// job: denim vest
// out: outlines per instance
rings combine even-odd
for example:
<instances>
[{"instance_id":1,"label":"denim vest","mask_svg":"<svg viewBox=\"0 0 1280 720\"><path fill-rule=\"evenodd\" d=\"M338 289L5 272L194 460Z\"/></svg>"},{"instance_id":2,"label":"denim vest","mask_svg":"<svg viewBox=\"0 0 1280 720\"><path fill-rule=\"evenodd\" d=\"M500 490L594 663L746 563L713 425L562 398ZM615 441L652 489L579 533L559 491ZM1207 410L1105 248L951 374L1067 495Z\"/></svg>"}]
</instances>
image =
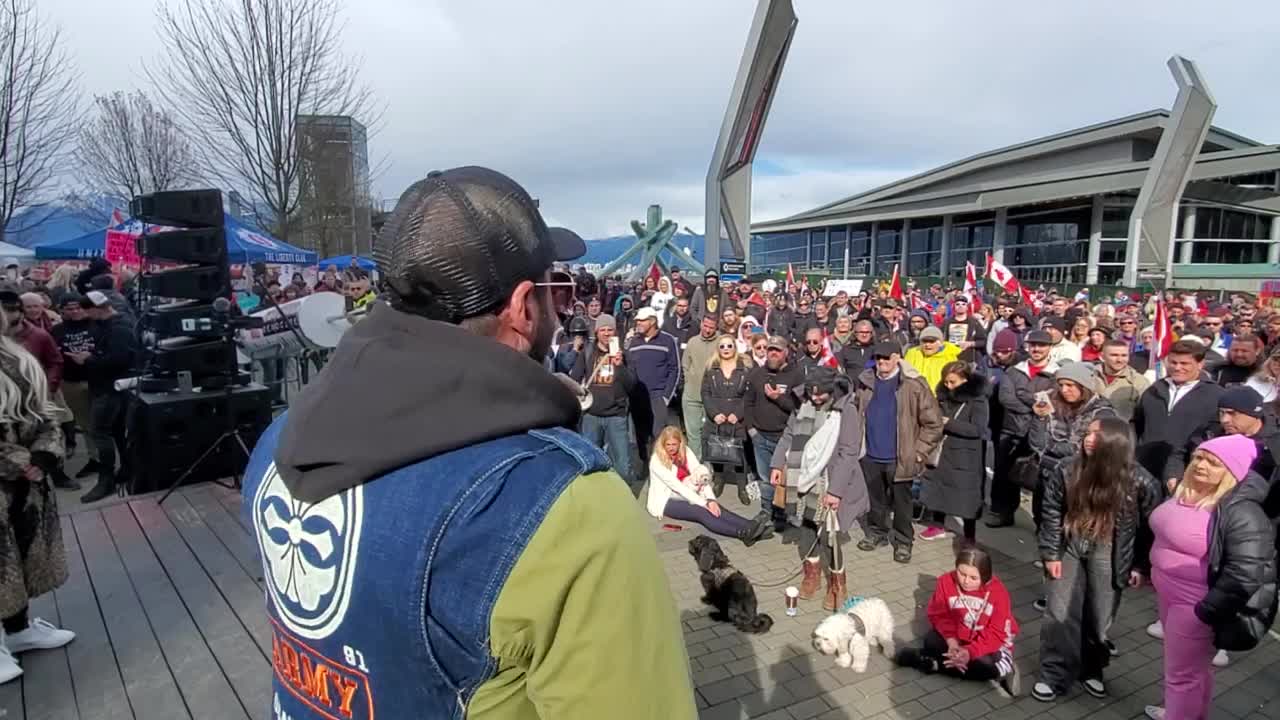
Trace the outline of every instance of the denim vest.
<instances>
[{"instance_id":1,"label":"denim vest","mask_svg":"<svg viewBox=\"0 0 1280 720\"><path fill-rule=\"evenodd\" d=\"M495 673L497 665L489 650L490 615L510 571L556 499L575 477L609 468L605 454L575 433L562 429L535 430L456 450L391 472L312 505L293 498L278 473L272 456L285 420L282 415L262 436L251 458L243 490L243 511L251 524L263 564L267 606L272 633L273 692L271 717L277 720L365 720L410 717L462 718L476 689Z\"/></svg>"}]
</instances>

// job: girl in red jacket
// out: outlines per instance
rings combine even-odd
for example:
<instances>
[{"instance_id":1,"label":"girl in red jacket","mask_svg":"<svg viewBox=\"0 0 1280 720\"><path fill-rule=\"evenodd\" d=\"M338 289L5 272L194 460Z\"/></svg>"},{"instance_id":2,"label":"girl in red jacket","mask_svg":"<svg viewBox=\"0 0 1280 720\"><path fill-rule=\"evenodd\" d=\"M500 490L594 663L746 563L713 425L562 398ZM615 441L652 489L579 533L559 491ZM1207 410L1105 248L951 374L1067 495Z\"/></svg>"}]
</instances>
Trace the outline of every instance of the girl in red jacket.
<instances>
[{"instance_id":1,"label":"girl in red jacket","mask_svg":"<svg viewBox=\"0 0 1280 720\"><path fill-rule=\"evenodd\" d=\"M1020 695L1020 677L1013 659L1013 639L1020 630L1013 615L1009 593L1001 581L993 575L991 558L984 550L970 547L957 553L955 569L938 577L934 593L927 607L927 614L931 628L925 637L922 649L906 648L898 653L896 661L899 665L915 668L927 674L942 672L969 680L996 681L1005 692L1014 697Z\"/></svg>"}]
</instances>

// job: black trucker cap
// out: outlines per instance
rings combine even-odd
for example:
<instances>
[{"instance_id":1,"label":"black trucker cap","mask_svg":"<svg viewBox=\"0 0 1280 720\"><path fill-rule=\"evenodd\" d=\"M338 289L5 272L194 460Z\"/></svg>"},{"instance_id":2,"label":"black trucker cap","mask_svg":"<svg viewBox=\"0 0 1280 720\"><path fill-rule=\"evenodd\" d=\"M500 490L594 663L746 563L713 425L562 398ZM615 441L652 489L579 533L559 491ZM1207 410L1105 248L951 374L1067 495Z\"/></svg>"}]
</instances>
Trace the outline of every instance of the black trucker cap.
<instances>
[{"instance_id":1,"label":"black trucker cap","mask_svg":"<svg viewBox=\"0 0 1280 720\"><path fill-rule=\"evenodd\" d=\"M492 312L502 305L516 285L523 281L537 281L554 262L574 260L586 254L585 242L573 232L562 228L548 228L531 196L513 179L488 168L470 166L432 172L406 190L379 236L374 254L379 270L390 291L392 305L407 312L450 323Z\"/></svg>"}]
</instances>

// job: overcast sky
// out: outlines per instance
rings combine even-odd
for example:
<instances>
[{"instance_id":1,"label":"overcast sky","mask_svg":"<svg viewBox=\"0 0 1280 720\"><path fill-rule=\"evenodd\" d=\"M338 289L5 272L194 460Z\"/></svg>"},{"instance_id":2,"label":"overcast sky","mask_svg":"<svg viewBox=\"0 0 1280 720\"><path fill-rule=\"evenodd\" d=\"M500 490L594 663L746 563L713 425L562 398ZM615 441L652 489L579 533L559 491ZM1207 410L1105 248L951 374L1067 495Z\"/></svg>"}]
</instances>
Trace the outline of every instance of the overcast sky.
<instances>
[{"instance_id":1,"label":"overcast sky","mask_svg":"<svg viewBox=\"0 0 1280 720\"><path fill-rule=\"evenodd\" d=\"M1175 52L1197 61L1220 106L1214 124L1265 142L1280 142L1280 95L1275 90L1275 69L1280 66L1280 4L1272 0L1220 3L1161 0L1046 2L1008 1L794 0L799 25L757 159L752 218L759 221L797 212L980 151L1169 104L1176 91L1164 63ZM594 237L620 233L652 203L662 203L668 216L701 232L704 179L756 2L751 0L348 0L344 45L387 110L369 151L387 162L375 185L376 195L391 199L431 169L481 163L510 174L540 198L548 219ZM87 94L145 86L140 61L153 53L154 0L39 0L39 9L62 26Z\"/></svg>"}]
</instances>

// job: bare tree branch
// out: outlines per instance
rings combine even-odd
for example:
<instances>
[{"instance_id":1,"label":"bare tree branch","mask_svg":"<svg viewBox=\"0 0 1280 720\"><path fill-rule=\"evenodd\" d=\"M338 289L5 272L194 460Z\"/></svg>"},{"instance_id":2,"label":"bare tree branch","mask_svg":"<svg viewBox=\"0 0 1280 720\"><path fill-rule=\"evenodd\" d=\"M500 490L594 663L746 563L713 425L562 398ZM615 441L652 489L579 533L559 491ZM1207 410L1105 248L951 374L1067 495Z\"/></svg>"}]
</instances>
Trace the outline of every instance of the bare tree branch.
<instances>
[{"instance_id":1,"label":"bare tree branch","mask_svg":"<svg viewBox=\"0 0 1280 720\"><path fill-rule=\"evenodd\" d=\"M339 0L168 0L159 8L157 36L163 47L162 57L146 69L165 106L173 109L193 139L203 168L226 188L246 188L255 207L265 208L272 217L256 219L286 240L302 194L302 173L298 156L295 120L298 115L321 114L363 117L367 124L375 111L369 89L359 82L356 64L340 54L341 24L338 19Z\"/></svg>"},{"instance_id":2,"label":"bare tree branch","mask_svg":"<svg viewBox=\"0 0 1280 720\"><path fill-rule=\"evenodd\" d=\"M96 117L81 130L75 156L79 174L88 194L97 193L105 195L120 203L126 203L135 196L158 191L178 189L196 181L198 163L191 143L183 131L166 111L156 108L145 94L116 92L110 95L95 97Z\"/></svg>"},{"instance_id":3,"label":"bare tree branch","mask_svg":"<svg viewBox=\"0 0 1280 720\"><path fill-rule=\"evenodd\" d=\"M47 194L53 189L53 182L67 157L70 141L76 130L78 99L75 72L62 47L60 31L36 15L34 0L0 0L0 240L4 239L6 225L18 211L52 200Z\"/></svg>"}]
</instances>

